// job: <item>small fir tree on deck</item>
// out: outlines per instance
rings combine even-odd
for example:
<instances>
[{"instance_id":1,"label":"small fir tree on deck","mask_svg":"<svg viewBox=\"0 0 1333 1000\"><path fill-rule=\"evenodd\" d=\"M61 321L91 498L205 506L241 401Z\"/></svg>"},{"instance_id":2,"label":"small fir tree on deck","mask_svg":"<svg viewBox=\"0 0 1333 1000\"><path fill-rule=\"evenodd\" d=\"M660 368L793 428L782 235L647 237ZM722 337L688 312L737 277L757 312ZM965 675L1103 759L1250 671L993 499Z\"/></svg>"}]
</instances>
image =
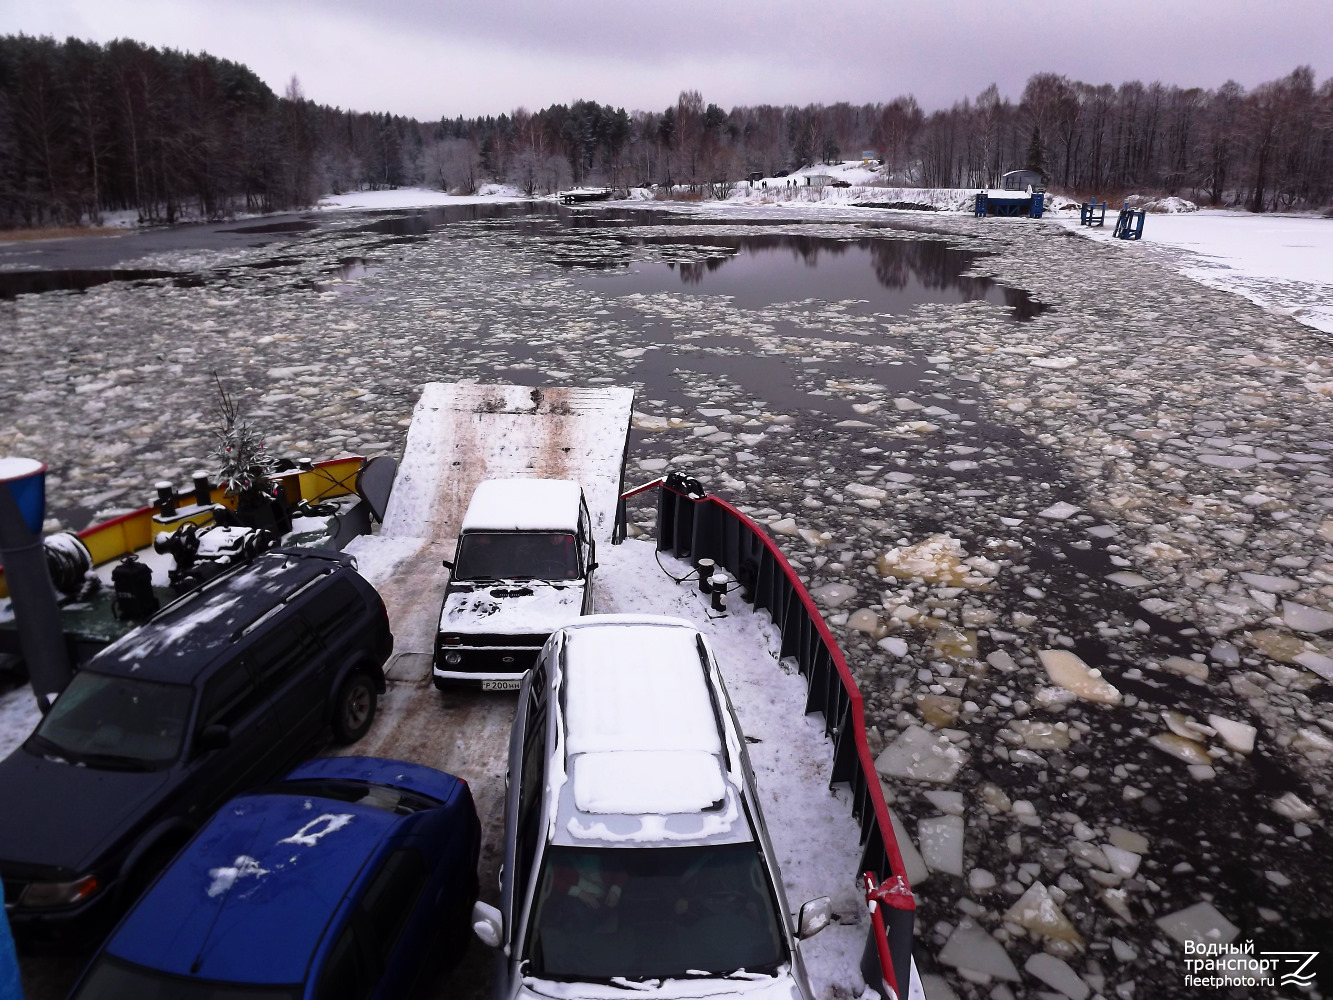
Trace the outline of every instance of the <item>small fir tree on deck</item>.
<instances>
[{"instance_id":1,"label":"small fir tree on deck","mask_svg":"<svg viewBox=\"0 0 1333 1000\"><path fill-rule=\"evenodd\" d=\"M240 513L265 507L274 489L268 474L274 465L266 453L266 446L262 434L242 418L238 404L226 390L215 371L213 375L220 401L219 412L222 422L222 429L214 432L218 440L213 454L220 464L218 478L227 495L237 498L237 508Z\"/></svg>"}]
</instances>

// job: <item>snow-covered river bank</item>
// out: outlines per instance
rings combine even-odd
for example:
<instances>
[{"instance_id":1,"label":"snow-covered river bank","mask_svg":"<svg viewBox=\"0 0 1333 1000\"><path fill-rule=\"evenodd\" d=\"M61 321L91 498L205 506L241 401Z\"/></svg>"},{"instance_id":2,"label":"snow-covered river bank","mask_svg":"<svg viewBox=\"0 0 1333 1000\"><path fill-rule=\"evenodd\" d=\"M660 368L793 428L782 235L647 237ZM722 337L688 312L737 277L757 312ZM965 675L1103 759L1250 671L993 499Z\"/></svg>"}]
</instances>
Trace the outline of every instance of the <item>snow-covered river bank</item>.
<instances>
[{"instance_id":1,"label":"snow-covered river bank","mask_svg":"<svg viewBox=\"0 0 1333 1000\"><path fill-rule=\"evenodd\" d=\"M0 302L0 453L28 454L52 464L51 503L70 520L142 502L139 485L206 465L214 412L211 370L232 385L278 454L399 451L420 383L471 377L547 383L640 382L633 460L646 478L667 466L689 472L769 524L828 612L865 691L895 810L924 857L918 876L918 960L934 997L1016 995L1047 988L1131 998L1205 995L1186 982L1184 938L1201 919L1218 943L1254 941L1256 951L1320 950L1333 940L1333 904L1328 903L1333 747L1333 358L1326 334L1178 274L1158 249L1078 239L1056 224L925 214L733 207L724 214L514 216L482 212L433 230L350 213L303 231L265 233L266 246L163 250L133 266L204 275L201 281L118 282ZM869 228L888 219L927 227L954 248L988 253L969 266L1050 308L1023 322L1000 300L934 301L891 314L861 303L805 297L744 306L699 284L619 295L599 275L627 269L728 267L745 240L789 235L831 249L864 241L924 241L922 233ZM921 772L920 749L945 766Z\"/></svg>"}]
</instances>

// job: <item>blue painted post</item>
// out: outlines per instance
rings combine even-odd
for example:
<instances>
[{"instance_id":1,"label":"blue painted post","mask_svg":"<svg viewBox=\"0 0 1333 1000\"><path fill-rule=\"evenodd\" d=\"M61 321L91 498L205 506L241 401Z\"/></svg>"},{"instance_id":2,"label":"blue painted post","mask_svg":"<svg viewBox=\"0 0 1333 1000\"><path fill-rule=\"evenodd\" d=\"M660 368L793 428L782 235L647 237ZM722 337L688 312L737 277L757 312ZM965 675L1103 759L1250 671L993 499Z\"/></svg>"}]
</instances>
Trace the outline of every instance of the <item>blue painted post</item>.
<instances>
[{"instance_id":1,"label":"blue painted post","mask_svg":"<svg viewBox=\"0 0 1333 1000\"><path fill-rule=\"evenodd\" d=\"M1042 218L1044 205L1044 192L1033 192L1030 213L1030 217L1036 219Z\"/></svg>"},{"instance_id":2,"label":"blue painted post","mask_svg":"<svg viewBox=\"0 0 1333 1000\"><path fill-rule=\"evenodd\" d=\"M974 217L984 217L987 213L987 203L988 197L986 191L979 191L976 196L974 208Z\"/></svg>"},{"instance_id":3,"label":"blue painted post","mask_svg":"<svg viewBox=\"0 0 1333 1000\"><path fill-rule=\"evenodd\" d=\"M23 1000L23 996L14 944L7 917L3 909L4 899L3 886L0 886L0 1000Z\"/></svg>"}]
</instances>

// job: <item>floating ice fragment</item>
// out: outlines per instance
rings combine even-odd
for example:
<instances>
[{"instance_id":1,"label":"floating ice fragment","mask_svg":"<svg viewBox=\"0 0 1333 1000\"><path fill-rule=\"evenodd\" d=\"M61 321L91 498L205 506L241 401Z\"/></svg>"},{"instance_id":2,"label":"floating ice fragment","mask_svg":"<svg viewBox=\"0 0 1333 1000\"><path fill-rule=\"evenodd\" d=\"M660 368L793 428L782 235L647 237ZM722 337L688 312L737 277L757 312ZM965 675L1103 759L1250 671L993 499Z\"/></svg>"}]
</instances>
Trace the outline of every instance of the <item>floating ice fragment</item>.
<instances>
[{"instance_id":1,"label":"floating ice fragment","mask_svg":"<svg viewBox=\"0 0 1333 1000\"><path fill-rule=\"evenodd\" d=\"M1291 749L1311 755L1326 757L1333 754L1333 739L1311 727L1302 727L1297 730L1297 735L1291 743Z\"/></svg>"},{"instance_id":2,"label":"floating ice fragment","mask_svg":"<svg viewBox=\"0 0 1333 1000\"><path fill-rule=\"evenodd\" d=\"M1288 600L1282 600L1282 616L1284 624L1297 631L1313 634L1319 634L1333 629L1333 613Z\"/></svg>"},{"instance_id":3,"label":"floating ice fragment","mask_svg":"<svg viewBox=\"0 0 1333 1000\"><path fill-rule=\"evenodd\" d=\"M1253 751L1258 730L1253 726L1216 715L1208 715L1208 723L1217 733L1228 747L1239 752L1248 754Z\"/></svg>"},{"instance_id":4,"label":"floating ice fragment","mask_svg":"<svg viewBox=\"0 0 1333 1000\"><path fill-rule=\"evenodd\" d=\"M1140 606L1152 614L1159 615L1164 615L1165 613L1178 607L1177 603L1168 601L1158 598L1151 598L1139 602Z\"/></svg>"},{"instance_id":5,"label":"floating ice fragment","mask_svg":"<svg viewBox=\"0 0 1333 1000\"><path fill-rule=\"evenodd\" d=\"M1090 986L1063 960L1043 952L1038 952L1031 955L1025 963L1024 970L1071 1000L1087 1000L1092 991Z\"/></svg>"},{"instance_id":6,"label":"floating ice fragment","mask_svg":"<svg viewBox=\"0 0 1333 1000\"><path fill-rule=\"evenodd\" d=\"M1185 657L1173 655L1168 657L1163 661L1162 666L1169 671L1185 676L1194 677L1205 681L1208 676L1208 667L1204 663Z\"/></svg>"},{"instance_id":7,"label":"floating ice fragment","mask_svg":"<svg viewBox=\"0 0 1333 1000\"><path fill-rule=\"evenodd\" d=\"M1333 682L1333 658L1313 651L1304 651L1293 657L1293 661L1305 667L1328 681Z\"/></svg>"},{"instance_id":8,"label":"floating ice fragment","mask_svg":"<svg viewBox=\"0 0 1333 1000\"><path fill-rule=\"evenodd\" d=\"M642 471L651 472L659 472L665 470L669 464L666 459L656 458L645 459L639 460L638 466Z\"/></svg>"},{"instance_id":9,"label":"floating ice fragment","mask_svg":"<svg viewBox=\"0 0 1333 1000\"><path fill-rule=\"evenodd\" d=\"M909 727L889 746L884 749L876 760L876 771L882 775L944 784L952 783L967 758L966 754L945 737L932 734L922 727L913 725Z\"/></svg>"},{"instance_id":10,"label":"floating ice fragment","mask_svg":"<svg viewBox=\"0 0 1333 1000\"><path fill-rule=\"evenodd\" d=\"M1037 516L1055 520L1065 520L1081 509L1078 505L1071 504L1064 501L1060 501L1039 512Z\"/></svg>"},{"instance_id":11,"label":"floating ice fragment","mask_svg":"<svg viewBox=\"0 0 1333 1000\"><path fill-rule=\"evenodd\" d=\"M962 877L963 871L964 824L960 816L947 815L920 820L918 824L919 845L923 859L931 869Z\"/></svg>"},{"instance_id":12,"label":"floating ice fragment","mask_svg":"<svg viewBox=\"0 0 1333 1000\"><path fill-rule=\"evenodd\" d=\"M856 596L856 588L847 585L835 583L830 583L811 591L811 596L829 608L837 608L847 601Z\"/></svg>"},{"instance_id":13,"label":"floating ice fragment","mask_svg":"<svg viewBox=\"0 0 1333 1000\"><path fill-rule=\"evenodd\" d=\"M918 695L916 701L923 721L940 728L951 726L956 722L962 703L960 698L950 696L928 693Z\"/></svg>"},{"instance_id":14,"label":"floating ice fragment","mask_svg":"<svg viewBox=\"0 0 1333 1000\"><path fill-rule=\"evenodd\" d=\"M908 398L895 398L893 401L894 406L900 411L910 411L922 409L922 405Z\"/></svg>"},{"instance_id":15,"label":"floating ice fragment","mask_svg":"<svg viewBox=\"0 0 1333 1000\"><path fill-rule=\"evenodd\" d=\"M920 973L919 977L922 993L931 1000L959 1000L950 983L943 976L931 973ZM875 997L878 998L878 993L874 993ZM859 1000L865 1000L864 996Z\"/></svg>"},{"instance_id":16,"label":"floating ice fragment","mask_svg":"<svg viewBox=\"0 0 1333 1000\"><path fill-rule=\"evenodd\" d=\"M1114 913L1127 923L1134 923L1133 915L1129 906L1128 895L1124 888L1107 888L1101 893L1100 898Z\"/></svg>"},{"instance_id":17,"label":"floating ice fragment","mask_svg":"<svg viewBox=\"0 0 1333 1000\"><path fill-rule=\"evenodd\" d=\"M1150 585L1152 581L1138 574L1125 571L1120 571L1105 575L1106 579L1126 587L1138 587Z\"/></svg>"},{"instance_id":18,"label":"floating ice fragment","mask_svg":"<svg viewBox=\"0 0 1333 1000\"><path fill-rule=\"evenodd\" d=\"M1172 732L1185 739L1198 742L1202 742L1209 736L1215 735L1213 730L1194 721L1177 712L1167 710L1161 713L1163 720Z\"/></svg>"},{"instance_id":19,"label":"floating ice fragment","mask_svg":"<svg viewBox=\"0 0 1333 1000\"><path fill-rule=\"evenodd\" d=\"M853 483L846 486L844 492L865 499L873 499L882 500L886 498L888 494L886 490L876 487L858 483Z\"/></svg>"},{"instance_id":20,"label":"floating ice fragment","mask_svg":"<svg viewBox=\"0 0 1333 1000\"><path fill-rule=\"evenodd\" d=\"M1121 849L1111 844L1105 844L1101 849L1107 861L1110 871L1122 878L1128 878L1134 875L1142 861L1139 854Z\"/></svg>"},{"instance_id":21,"label":"floating ice fragment","mask_svg":"<svg viewBox=\"0 0 1333 1000\"><path fill-rule=\"evenodd\" d=\"M1150 744L1168 754L1188 764L1206 766L1211 765L1211 759L1201 746L1192 740L1172 733L1156 733L1148 739Z\"/></svg>"},{"instance_id":22,"label":"floating ice fragment","mask_svg":"<svg viewBox=\"0 0 1333 1000\"><path fill-rule=\"evenodd\" d=\"M1116 826L1108 827L1107 835L1111 844L1121 850L1140 855L1145 854L1149 848L1149 840L1141 834Z\"/></svg>"},{"instance_id":23,"label":"floating ice fragment","mask_svg":"<svg viewBox=\"0 0 1333 1000\"><path fill-rule=\"evenodd\" d=\"M1083 940L1073 925L1060 909L1044 884L1038 881L1034 882L1003 916L1005 921L1018 924L1037 936L1070 943L1079 948L1083 948Z\"/></svg>"},{"instance_id":24,"label":"floating ice fragment","mask_svg":"<svg viewBox=\"0 0 1333 1000\"><path fill-rule=\"evenodd\" d=\"M769 523L768 527L773 532L780 534L791 536L796 536L797 532L796 521L792 518L788 517L779 519Z\"/></svg>"},{"instance_id":25,"label":"floating ice fragment","mask_svg":"<svg viewBox=\"0 0 1333 1000\"><path fill-rule=\"evenodd\" d=\"M1061 370L1073 367L1079 363L1077 358L1069 357L1043 358L1033 357L1028 359L1030 365L1041 368L1048 369Z\"/></svg>"},{"instance_id":26,"label":"floating ice fragment","mask_svg":"<svg viewBox=\"0 0 1333 1000\"><path fill-rule=\"evenodd\" d=\"M963 918L936 957L940 963L999 979L1018 982L1020 978L1019 973L1000 942L970 919Z\"/></svg>"},{"instance_id":27,"label":"floating ice fragment","mask_svg":"<svg viewBox=\"0 0 1333 1000\"><path fill-rule=\"evenodd\" d=\"M1118 704L1122 701L1120 691L1102 677L1100 671L1089 666L1076 655L1065 650L1041 650L1038 655L1052 682L1083 700L1112 705Z\"/></svg>"},{"instance_id":28,"label":"floating ice fragment","mask_svg":"<svg viewBox=\"0 0 1333 1000\"><path fill-rule=\"evenodd\" d=\"M797 530L797 534L805 541L809 544L817 547L826 545L831 541L832 537L831 533L803 527Z\"/></svg>"},{"instance_id":29,"label":"floating ice fragment","mask_svg":"<svg viewBox=\"0 0 1333 1000\"><path fill-rule=\"evenodd\" d=\"M1156 924L1171 937L1182 945L1188 942L1211 944L1228 944L1238 936L1239 928L1224 917L1211 903L1204 901L1157 919Z\"/></svg>"},{"instance_id":30,"label":"floating ice fragment","mask_svg":"<svg viewBox=\"0 0 1333 1000\"><path fill-rule=\"evenodd\" d=\"M673 425L669 419L665 417L634 411L632 415L632 426L639 430L652 431L661 431L666 430ZM674 425L679 426L679 421Z\"/></svg>"},{"instance_id":31,"label":"floating ice fragment","mask_svg":"<svg viewBox=\"0 0 1333 1000\"><path fill-rule=\"evenodd\" d=\"M908 651L908 645L904 639L890 636L879 640L876 645L883 651L896 658L900 658L906 656Z\"/></svg>"},{"instance_id":32,"label":"floating ice fragment","mask_svg":"<svg viewBox=\"0 0 1333 1000\"><path fill-rule=\"evenodd\" d=\"M1300 589L1300 585L1297 581L1283 577L1245 572L1240 572L1240 577L1248 585L1258 590L1269 593L1291 593Z\"/></svg>"},{"instance_id":33,"label":"floating ice fragment","mask_svg":"<svg viewBox=\"0 0 1333 1000\"><path fill-rule=\"evenodd\" d=\"M1287 631L1272 629L1261 629L1244 635L1248 643L1268 657L1283 663L1296 663L1301 654L1314 651L1315 647L1310 643Z\"/></svg>"},{"instance_id":34,"label":"floating ice fragment","mask_svg":"<svg viewBox=\"0 0 1333 1000\"><path fill-rule=\"evenodd\" d=\"M863 608L851 613L848 619L847 626L850 630L873 634L879 627L879 618L876 612L868 608Z\"/></svg>"},{"instance_id":35,"label":"floating ice fragment","mask_svg":"<svg viewBox=\"0 0 1333 1000\"><path fill-rule=\"evenodd\" d=\"M964 811L964 798L962 792L943 790L928 790L923 793L924 797L942 813L949 815L963 816Z\"/></svg>"},{"instance_id":36,"label":"floating ice fragment","mask_svg":"<svg viewBox=\"0 0 1333 1000\"><path fill-rule=\"evenodd\" d=\"M910 884L915 886L929 878L929 870L914 844L901 820L893 809L888 809L890 820L904 865L904 871Z\"/></svg>"},{"instance_id":37,"label":"floating ice fragment","mask_svg":"<svg viewBox=\"0 0 1333 1000\"><path fill-rule=\"evenodd\" d=\"M1019 736L1027 748L1034 750L1066 750L1070 744L1069 729L1066 723L1052 723L1036 720L1016 719L1009 722L1009 728Z\"/></svg>"},{"instance_id":38,"label":"floating ice fragment","mask_svg":"<svg viewBox=\"0 0 1333 1000\"><path fill-rule=\"evenodd\" d=\"M927 582L947 586L970 586L975 588L984 585L986 581L977 579L977 573L985 570L964 564L965 552L960 541L948 535L936 534L916 544L899 546L888 550L878 558L877 567L882 576L903 579L921 578Z\"/></svg>"},{"instance_id":39,"label":"floating ice fragment","mask_svg":"<svg viewBox=\"0 0 1333 1000\"><path fill-rule=\"evenodd\" d=\"M1233 470L1243 470L1258 464L1258 459L1252 457L1233 455L1200 454L1199 460L1202 464Z\"/></svg>"},{"instance_id":40,"label":"floating ice fragment","mask_svg":"<svg viewBox=\"0 0 1333 1000\"><path fill-rule=\"evenodd\" d=\"M996 875L985 869L977 868L970 871L967 878L970 890L975 894L984 893L995 887L997 883Z\"/></svg>"},{"instance_id":41,"label":"floating ice fragment","mask_svg":"<svg viewBox=\"0 0 1333 1000\"><path fill-rule=\"evenodd\" d=\"M1232 668L1239 666L1241 661L1239 650L1231 643L1225 640L1218 640L1211 649L1209 655L1217 662Z\"/></svg>"},{"instance_id":42,"label":"floating ice fragment","mask_svg":"<svg viewBox=\"0 0 1333 1000\"><path fill-rule=\"evenodd\" d=\"M1061 687L1048 687L1037 690L1034 700L1038 707L1051 709L1066 705L1075 701L1079 698L1074 692Z\"/></svg>"},{"instance_id":43,"label":"floating ice fragment","mask_svg":"<svg viewBox=\"0 0 1333 1000\"><path fill-rule=\"evenodd\" d=\"M1118 938L1112 938L1111 943L1113 953L1118 961L1122 963L1131 963L1137 961L1138 957L1138 951L1132 946L1126 942Z\"/></svg>"}]
</instances>

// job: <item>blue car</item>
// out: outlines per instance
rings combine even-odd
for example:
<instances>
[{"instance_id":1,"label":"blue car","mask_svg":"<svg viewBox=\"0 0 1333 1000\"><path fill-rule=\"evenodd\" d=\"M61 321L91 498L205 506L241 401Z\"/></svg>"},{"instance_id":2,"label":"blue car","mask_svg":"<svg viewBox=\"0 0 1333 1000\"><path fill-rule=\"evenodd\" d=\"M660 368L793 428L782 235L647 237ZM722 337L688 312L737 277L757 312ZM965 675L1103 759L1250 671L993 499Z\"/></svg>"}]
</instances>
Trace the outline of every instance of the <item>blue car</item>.
<instances>
[{"instance_id":1,"label":"blue car","mask_svg":"<svg viewBox=\"0 0 1333 1000\"><path fill-rule=\"evenodd\" d=\"M304 763L280 782L230 800L197 834L120 923L93 960L71 995L78 1000L276 1000L404 997L424 975L457 962L470 936L471 909L476 899L480 828L470 790L463 780L421 765L373 758L323 758Z\"/></svg>"}]
</instances>

